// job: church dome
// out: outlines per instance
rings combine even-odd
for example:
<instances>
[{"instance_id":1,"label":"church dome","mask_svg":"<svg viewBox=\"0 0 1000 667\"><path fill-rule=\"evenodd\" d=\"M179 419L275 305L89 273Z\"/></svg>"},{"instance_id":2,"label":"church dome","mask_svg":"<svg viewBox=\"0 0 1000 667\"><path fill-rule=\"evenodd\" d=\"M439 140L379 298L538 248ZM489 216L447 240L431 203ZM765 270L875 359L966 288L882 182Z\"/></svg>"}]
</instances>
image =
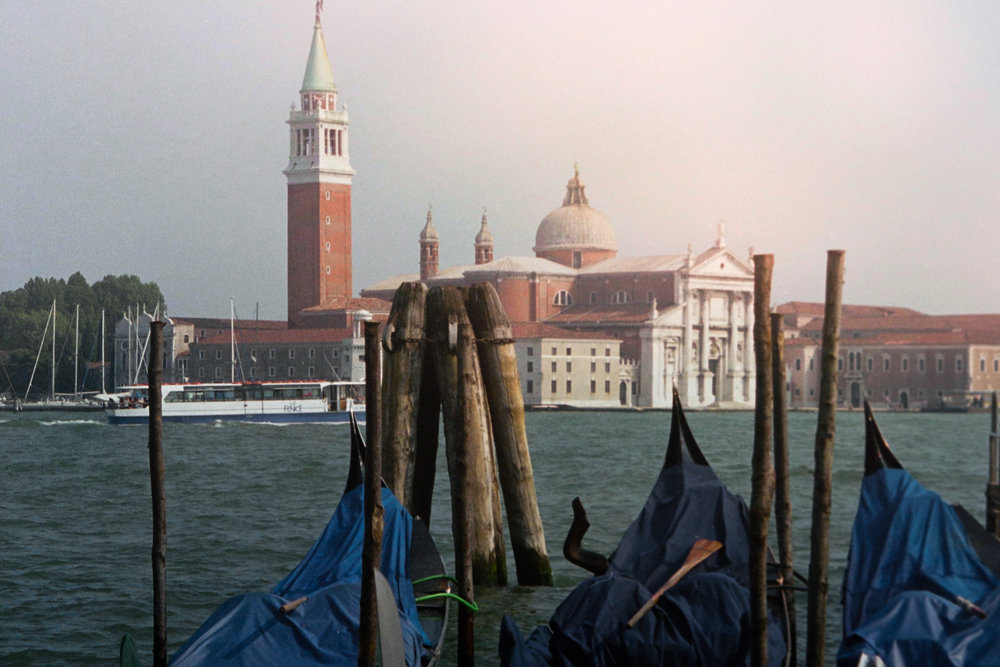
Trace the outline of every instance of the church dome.
<instances>
[{"instance_id":1,"label":"church dome","mask_svg":"<svg viewBox=\"0 0 1000 667\"><path fill-rule=\"evenodd\" d=\"M482 245L491 245L495 242L493 236L487 225L487 220L485 212L484 213L481 220L481 228L475 237L475 243L477 246Z\"/></svg>"},{"instance_id":2,"label":"church dome","mask_svg":"<svg viewBox=\"0 0 1000 667\"><path fill-rule=\"evenodd\" d=\"M567 184L567 190L562 207L546 215L537 229L534 249L536 253L555 250L604 250L617 251L617 246L614 230L609 220L600 212L589 206L585 193L585 187L579 177L578 168Z\"/></svg>"},{"instance_id":3,"label":"church dome","mask_svg":"<svg viewBox=\"0 0 1000 667\"><path fill-rule=\"evenodd\" d=\"M432 223L432 214L430 209L428 209L425 226L420 233L419 240L422 242L438 241L439 237L438 233Z\"/></svg>"}]
</instances>

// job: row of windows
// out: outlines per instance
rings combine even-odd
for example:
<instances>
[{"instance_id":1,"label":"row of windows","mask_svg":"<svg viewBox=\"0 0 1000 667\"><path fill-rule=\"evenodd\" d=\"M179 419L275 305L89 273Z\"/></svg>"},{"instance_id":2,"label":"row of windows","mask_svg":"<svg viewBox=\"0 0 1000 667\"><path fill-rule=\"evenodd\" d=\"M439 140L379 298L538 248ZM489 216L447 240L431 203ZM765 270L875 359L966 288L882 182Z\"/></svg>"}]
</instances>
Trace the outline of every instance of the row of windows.
<instances>
[{"instance_id":1,"label":"row of windows","mask_svg":"<svg viewBox=\"0 0 1000 667\"><path fill-rule=\"evenodd\" d=\"M526 373L532 373L535 371L534 361L528 361L526 364ZM611 362L607 361L604 365L604 373L611 373ZM567 373L572 372L572 362L568 360L565 364L565 370ZM597 372L597 362L590 362L590 372L593 373ZM551 368L551 372L557 372L558 370L557 366L558 362L552 360L550 368Z\"/></svg>"},{"instance_id":2,"label":"row of windows","mask_svg":"<svg viewBox=\"0 0 1000 667\"><path fill-rule=\"evenodd\" d=\"M316 387L297 387L275 388L247 387L236 387L223 389L198 389L192 388L168 393L163 400L168 403L179 402L191 402L249 400L280 400L321 398L321 391Z\"/></svg>"},{"instance_id":3,"label":"row of windows","mask_svg":"<svg viewBox=\"0 0 1000 667\"><path fill-rule=\"evenodd\" d=\"M849 353L847 359L848 370L862 370L862 361L864 361L864 370L872 373L875 369L874 357L870 356L862 358L862 353ZM883 355L881 369L884 373L892 371L892 361L890 355ZM956 372L964 372L964 357L956 354L954 367ZM910 359L904 355L900 360L900 371L905 372L910 372ZM921 372L926 372L926 359L921 356L916 358L916 371ZM935 371L939 373L944 372L944 356L936 356L935 361ZM985 358L979 358L979 370L984 373L987 368L987 362ZM993 358L993 372L1000 372L1000 358ZM797 358L794 362L795 371L802 371L802 358ZM844 367L844 358L838 358L838 371L842 371ZM814 370L814 359L808 359L808 371Z\"/></svg>"},{"instance_id":4,"label":"row of windows","mask_svg":"<svg viewBox=\"0 0 1000 667\"><path fill-rule=\"evenodd\" d=\"M286 372L286 376L291 378L297 376L298 372L294 366L289 366ZM219 379L223 378L223 367L218 366L214 368L214 378ZM267 369L267 377L272 378L277 377L277 369L270 365ZM308 366L305 377L312 378L316 377L315 366ZM256 367L249 368L249 379L257 379L258 376ZM204 378L207 376L205 367L198 367L198 378Z\"/></svg>"},{"instance_id":5,"label":"row of windows","mask_svg":"<svg viewBox=\"0 0 1000 667\"><path fill-rule=\"evenodd\" d=\"M529 378L526 382L526 394L530 395L534 394L534 381ZM550 385L550 393L555 394L558 392L558 380L551 380ZM590 380L590 394L597 394L597 380ZM604 393L610 396L611 390L611 382L608 380L604 380ZM572 380L565 380L565 390L567 394L572 393Z\"/></svg>"},{"instance_id":6,"label":"row of windows","mask_svg":"<svg viewBox=\"0 0 1000 667\"><path fill-rule=\"evenodd\" d=\"M534 356L534 346L527 346L526 351L526 356ZM551 356L558 356L558 347L553 345L550 349ZM590 347L590 357L596 357L598 348L594 347ZM604 350L604 357L611 357L611 349L608 345ZM566 356L572 356L572 346L567 346L565 349Z\"/></svg>"},{"instance_id":7,"label":"row of windows","mask_svg":"<svg viewBox=\"0 0 1000 667\"><path fill-rule=\"evenodd\" d=\"M558 306L568 306L573 305L573 299L571 294L565 290L561 290L555 293L553 300L553 305ZM612 293L609 303L614 304L627 304L632 302L632 298L629 292L622 290ZM589 294L589 304L596 304L600 302L598 292L592 290ZM649 289L646 293L646 303L652 303L655 299L655 292Z\"/></svg>"},{"instance_id":8,"label":"row of windows","mask_svg":"<svg viewBox=\"0 0 1000 667\"><path fill-rule=\"evenodd\" d=\"M295 130L292 148L296 156L310 155L317 153L318 147L315 127ZM343 156L343 129L323 128L323 153L328 155Z\"/></svg>"},{"instance_id":9,"label":"row of windows","mask_svg":"<svg viewBox=\"0 0 1000 667\"><path fill-rule=\"evenodd\" d=\"M277 359L277 348L269 348L267 354L267 359ZM295 359L297 353L295 348L288 348L287 355L289 359ZM315 348L307 348L307 358L314 359L316 355ZM215 359L219 360L223 359L223 350L220 348L215 351ZM198 350L198 359L202 360L206 359L206 350ZM258 352L255 348L250 348L250 357L255 360ZM335 348L332 351L332 358L339 358L339 350Z\"/></svg>"},{"instance_id":10,"label":"row of windows","mask_svg":"<svg viewBox=\"0 0 1000 667\"><path fill-rule=\"evenodd\" d=\"M916 393L918 398L925 398L925 390L922 388L917 388ZM890 389L883 389L884 398L889 399L891 398L892 392ZM808 393L809 397L811 398L815 396L815 388L809 388ZM802 395L802 388L795 388L794 393L797 397ZM866 392L866 396L870 399L873 395L873 391L869 388ZM843 389L838 389L838 396L843 397ZM936 396L940 397L943 395L943 391L938 391ZM908 392L905 390L901 390L897 393L903 394Z\"/></svg>"}]
</instances>

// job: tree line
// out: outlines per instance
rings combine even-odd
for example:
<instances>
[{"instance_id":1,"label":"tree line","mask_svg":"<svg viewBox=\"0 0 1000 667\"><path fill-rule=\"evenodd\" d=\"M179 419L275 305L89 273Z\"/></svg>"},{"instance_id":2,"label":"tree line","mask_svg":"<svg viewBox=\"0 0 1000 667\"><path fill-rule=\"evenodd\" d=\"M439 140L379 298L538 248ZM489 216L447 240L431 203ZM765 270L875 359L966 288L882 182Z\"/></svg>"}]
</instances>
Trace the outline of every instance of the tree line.
<instances>
[{"instance_id":1,"label":"tree line","mask_svg":"<svg viewBox=\"0 0 1000 667\"><path fill-rule=\"evenodd\" d=\"M29 400L47 395L51 387L52 359L52 328L44 334L54 299L56 303L55 356L55 387L57 393L100 390L101 385L101 313L105 311L106 331L107 379L112 379L111 365L114 354L114 326L129 309L142 308L151 313L158 307L162 314L167 304L156 282L144 282L136 275L109 275L90 285L79 271L64 279L34 277L19 288L0 293L0 394L9 393L23 399L38 357L37 367ZM79 356L74 360L76 342L76 309L79 305ZM74 387L75 373L81 386Z\"/></svg>"}]
</instances>

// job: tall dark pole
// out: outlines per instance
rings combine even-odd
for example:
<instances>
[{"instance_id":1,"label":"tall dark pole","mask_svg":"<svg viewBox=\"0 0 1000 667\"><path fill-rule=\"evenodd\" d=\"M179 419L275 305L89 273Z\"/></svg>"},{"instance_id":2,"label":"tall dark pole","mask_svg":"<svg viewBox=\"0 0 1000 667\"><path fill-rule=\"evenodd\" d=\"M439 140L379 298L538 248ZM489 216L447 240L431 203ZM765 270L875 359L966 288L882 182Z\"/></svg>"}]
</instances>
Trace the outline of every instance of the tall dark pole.
<instances>
[{"instance_id":1,"label":"tall dark pole","mask_svg":"<svg viewBox=\"0 0 1000 667\"><path fill-rule=\"evenodd\" d=\"M832 473L836 423L836 410L841 299L844 271L844 250L829 250L828 255L821 361L821 375L818 418L814 452L815 464L810 553L806 664L811 667L824 665L825 657L826 617L828 593L829 529L831 506Z\"/></svg>"},{"instance_id":2,"label":"tall dark pole","mask_svg":"<svg viewBox=\"0 0 1000 667\"><path fill-rule=\"evenodd\" d=\"M757 369L754 442L752 460L752 487L749 519L750 525L750 553L751 639L751 664L755 667L765 667L768 663L767 630L767 548L768 526L774 492L774 470L771 455L773 387L772 382L770 302L773 255L754 255L754 350Z\"/></svg>"},{"instance_id":3,"label":"tall dark pole","mask_svg":"<svg viewBox=\"0 0 1000 667\"><path fill-rule=\"evenodd\" d=\"M786 379L783 330L781 313L771 313L773 408L775 488L775 525L777 536L781 580L784 585L791 586L794 578L793 564L792 508L789 481L789 458ZM797 661L796 633L794 607L794 592L790 589L782 589L782 596L786 604L790 626L787 665L795 665Z\"/></svg>"},{"instance_id":4,"label":"tall dark pole","mask_svg":"<svg viewBox=\"0 0 1000 667\"><path fill-rule=\"evenodd\" d=\"M154 667L164 667L167 663L166 590L166 540L167 536L165 486L165 471L162 446L162 333L164 325L163 321L151 321L150 326L150 346L148 372L148 401L149 423L148 443L150 476L153 512L152 561L154 622L153 653Z\"/></svg>"},{"instance_id":5,"label":"tall dark pole","mask_svg":"<svg viewBox=\"0 0 1000 667\"><path fill-rule=\"evenodd\" d=\"M380 566L384 515L381 499L381 478L382 460L380 406L381 400L381 362L378 336L379 322L366 322L364 328L365 346L366 412L366 442L364 492L364 510L365 520L362 559L362 580L358 667L375 667L377 654L378 623L375 581L375 568Z\"/></svg>"},{"instance_id":6,"label":"tall dark pole","mask_svg":"<svg viewBox=\"0 0 1000 667\"><path fill-rule=\"evenodd\" d=\"M1000 538L1000 435L998 421L998 407L997 392L993 391L991 402L991 428L989 436L989 455L988 486L986 492L987 499L986 526L987 530L996 536Z\"/></svg>"}]
</instances>

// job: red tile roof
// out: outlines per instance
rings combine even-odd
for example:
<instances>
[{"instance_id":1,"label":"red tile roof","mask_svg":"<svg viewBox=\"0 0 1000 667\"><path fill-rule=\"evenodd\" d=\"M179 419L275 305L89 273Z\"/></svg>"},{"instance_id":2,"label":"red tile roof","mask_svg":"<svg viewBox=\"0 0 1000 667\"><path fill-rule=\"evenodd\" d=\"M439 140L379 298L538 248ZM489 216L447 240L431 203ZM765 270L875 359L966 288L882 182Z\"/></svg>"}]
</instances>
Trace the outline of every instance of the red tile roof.
<instances>
[{"instance_id":1,"label":"red tile roof","mask_svg":"<svg viewBox=\"0 0 1000 667\"><path fill-rule=\"evenodd\" d=\"M321 315L333 311L353 311L366 310L374 314L382 313L388 314L391 308L391 302L382 299L370 297L353 297L351 298L337 298L331 299L328 303L310 307L302 310L301 312L308 315Z\"/></svg>"},{"instance_id":2,"label":"red tile roof","mask_svg":"<svg viewBox=\"0 0 1000 667\"><path fill-rule=\"evenodd\" d=\"M650 314L650 304L610 304L576 305L567 307L558 313L546 319L546 322L557 324L569 323L610 325L633 324L648 321Z\"/></svg>"},{"instance_id":3,"label":"red tile roof","mask_svg":"<svg viewBox=\"0 0 1000 667\"><path fill-rule=\"evenodd\" d=\"M876 317L906 315L924 315L922 313L913 309L891 306L842 305L842 317ZM793 301L781 304L775 307L775 312L782 314L795 314L803 316L823 317L825 307L823 303Z\"/></svg>"},{"instance_id":4,"label":"red tile roof","mask_svg":"<svg viewBox=\"0 0 1000 667\"><path fill-rule=\"evenodd\" d=\"M171 317L170 319L176 324L187 324L192 325L196 328L215 329L222 329L229 330L230 326L230 320L221 318L207 318ZM283 320L258 320L236 319L233 324L235 329L266 329L270 330L283 329L287 329L287 322Z\"/></svg>"},{"instance_id":5,"label":"red tile roof","mask_svg":"<svg viewBox=\"0 0 1000 667\"><path fill-rule=\"evenodd\" d=\"M568 329L541 322L516 322L511 324L514 337L518 339L552 338L582 340L619 340L618 338L598 332L590 332Z\"/></svg>"}]
</instances>

